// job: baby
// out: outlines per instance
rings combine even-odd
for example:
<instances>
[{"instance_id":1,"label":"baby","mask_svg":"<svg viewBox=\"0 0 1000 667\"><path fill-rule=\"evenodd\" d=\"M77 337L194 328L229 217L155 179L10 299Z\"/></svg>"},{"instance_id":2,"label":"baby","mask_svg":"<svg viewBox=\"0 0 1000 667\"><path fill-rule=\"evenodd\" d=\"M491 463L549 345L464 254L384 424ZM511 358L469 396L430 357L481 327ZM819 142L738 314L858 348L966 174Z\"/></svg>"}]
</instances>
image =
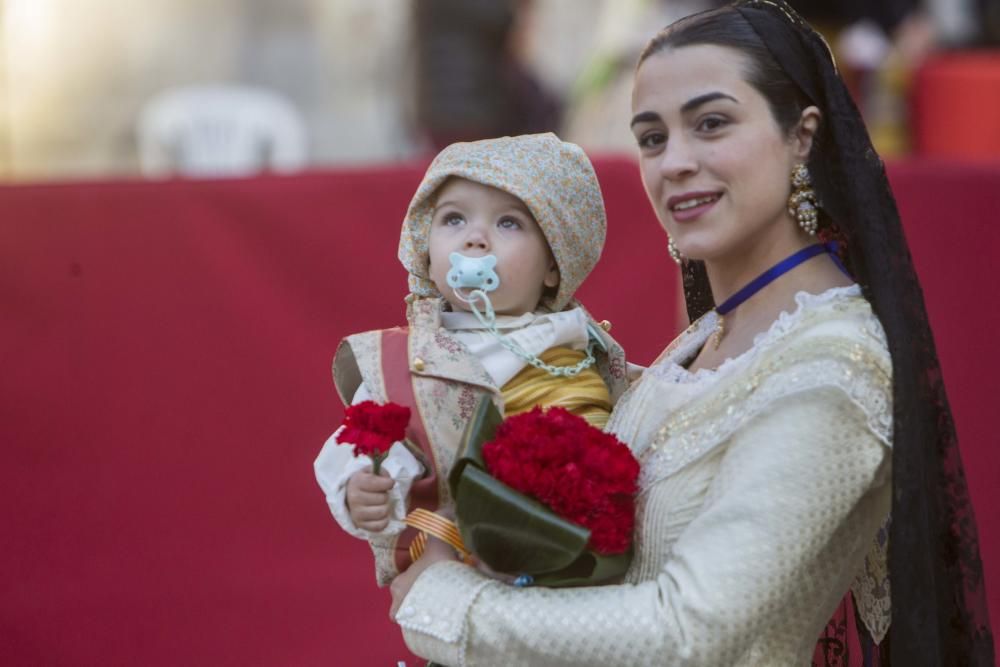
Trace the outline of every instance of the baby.
<instances>
[{"instance_id":1,"label":"baby","mask_svg":"<svg viewBox=\"0 0 1000 667\"><path fill-rule=\"evenodd\" d=\"M369 541L375 555L377 582L385 586L418 556L426 537L412 517L421 511L449 515L448 474L457 455L462 433L481 396L489 396L506 417L540 406L561 406L603 428L613 403L627 386L624 353L607 333L608 323L597 324L572 296L599 259L605 238L606 222L600 188L591 164L579 147L544 134L453 144L436 156L411 202L402 230L398 256L410 274L406 327L355 334L341 342L333 366L335 384L343 401L393 402L412 408L406 440L393 444L378 476L371 474L371 459L353 456L353 447L331 435L315 462L315 472L334 517L346 532Z\"/></svg>"}]
</instances>

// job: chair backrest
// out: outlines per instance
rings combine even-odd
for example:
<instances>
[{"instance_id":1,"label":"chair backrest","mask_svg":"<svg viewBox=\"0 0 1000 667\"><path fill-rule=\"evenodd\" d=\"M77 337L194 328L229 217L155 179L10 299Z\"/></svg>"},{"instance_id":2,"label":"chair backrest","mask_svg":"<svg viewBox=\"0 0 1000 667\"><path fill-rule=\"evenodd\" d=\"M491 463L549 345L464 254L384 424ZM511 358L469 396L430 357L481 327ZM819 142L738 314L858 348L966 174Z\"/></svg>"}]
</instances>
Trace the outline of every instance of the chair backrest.
<instances>
[{"instance_id":1,"label":"chair backrest","mask_svg":"<svg viewBox=\"0 0 1000 667\"><path fill-rule=\"evenodd\" d=\"M293 105L273 91L243 86L219 85L173 88L158 94L146 104L139 119L138 132L141 169L148 176L179 174L191 176L221 176L244 175L267 171L294 171L305 166L307 153L304 123Z\"/></svg>"}]
</instances>

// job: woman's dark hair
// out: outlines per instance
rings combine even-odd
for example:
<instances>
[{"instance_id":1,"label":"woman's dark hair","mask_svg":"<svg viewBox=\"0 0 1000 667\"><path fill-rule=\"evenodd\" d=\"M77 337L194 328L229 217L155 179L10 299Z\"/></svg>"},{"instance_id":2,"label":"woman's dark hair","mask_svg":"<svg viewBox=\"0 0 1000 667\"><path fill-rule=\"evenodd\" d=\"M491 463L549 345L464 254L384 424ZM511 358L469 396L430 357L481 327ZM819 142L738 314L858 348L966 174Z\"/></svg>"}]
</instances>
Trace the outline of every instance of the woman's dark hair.
<instances>
[{"instance_id":1,"label":"woman's dark hair","mask_svg":"<svg viewBox=\"0 0 1000 667\"><path fill-rule=\"evenodd\" d=\"M743 53L746 58L748 68L744 75L745 80L767 100L772 114L783 132L788 134L797 126L803 109L809 105L808 99L775 60L756 32L739 13L729 8L721 8L687 17L664 29L649 42L640 54L637 68L649 57L668 48L678 48L695 45L712 45L733 48Z\"/></svg>"},{"instance_id":2,"label":"woman's dark hair","mask_svg":"<svg viewBox=\"0 0 1000 667\"><path fill-rule=\"evenodd\" d=\"M861 117L838 71L826 41L782 0L738 0L731 5L688 17L664 29L644 48L639 62L664 49L703 44L734 48L745 54L749 69L745 79L766 98L780 128L794 127L804 106L816 105L823 116L808 164L822 209L840 228L848 267L883 327L892 361L893 383L892 516L889 532L889 565L892 621L887 641L892 664L918 667L994 665L993 650L974 513L969 497L955 431L920 286L881 159L874 150ZM688 313L694 319L714 307L703 262L686 260L682 269Z\"/></svg>"}]
</instances>

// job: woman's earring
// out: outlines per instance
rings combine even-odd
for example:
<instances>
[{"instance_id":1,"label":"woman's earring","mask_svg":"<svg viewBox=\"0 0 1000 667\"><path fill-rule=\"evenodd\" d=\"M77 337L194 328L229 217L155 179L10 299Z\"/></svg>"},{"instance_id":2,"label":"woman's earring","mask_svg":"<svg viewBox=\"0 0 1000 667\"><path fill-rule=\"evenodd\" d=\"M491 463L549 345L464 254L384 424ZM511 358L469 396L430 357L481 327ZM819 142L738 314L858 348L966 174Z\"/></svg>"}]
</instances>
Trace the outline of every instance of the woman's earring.
<instances>
[{"instance_id":1,"label":"woman's earring","mask_svg":"<svg viewBox=\"0 0 1000 667\"><path fill-rule=\"evenodd\" d=\"M800 227L810 235L816 235L818 227L818 203L814 192L812 188L811 177L805 164L798 164L793 170L791 177L792 191L788 201L788 212L798 223Z\"/></svg>"},{"instance_id":2,"label":"woman's earring","mask_svg":"<svg viewBox=\"0 0 1000 667\"><path fill-rule=\"evenodd\" d=\"M673 239L668 236L668 251L671 257L678 265L682 265L683 258Z\"/></svg>"}]
</instances>

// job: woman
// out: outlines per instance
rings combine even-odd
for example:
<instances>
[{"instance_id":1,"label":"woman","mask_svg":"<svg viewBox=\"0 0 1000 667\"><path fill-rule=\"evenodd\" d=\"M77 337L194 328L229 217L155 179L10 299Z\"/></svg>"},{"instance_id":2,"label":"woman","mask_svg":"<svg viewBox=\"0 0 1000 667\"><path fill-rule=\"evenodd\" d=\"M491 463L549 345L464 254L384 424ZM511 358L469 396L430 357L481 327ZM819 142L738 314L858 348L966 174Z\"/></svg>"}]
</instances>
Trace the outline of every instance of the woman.
<instances>
[{"instance_id":1,"label":"woman","mask_svg":"<svg viewBox=\"0 0 1000 667\"><path fill-rule=\"evenodd\" d=\"M394 582L395 615L413 651L445 664L578 665L801 665L828 658L815 642L843 596L851 605L828 647L859 633L854 655L833 655L839 662L909 665L993 665L993 657L972 511L921 295L883 170L823 40L783 3L756 0L689 17L657 34L640 57L633 96L633 123L644 184L684 275L686 300L694 322L620 400L608 428L630 444L642 463L634 561L623 585L571 590L514 589L434 551Z\"/></svg>"}]
</instances>

